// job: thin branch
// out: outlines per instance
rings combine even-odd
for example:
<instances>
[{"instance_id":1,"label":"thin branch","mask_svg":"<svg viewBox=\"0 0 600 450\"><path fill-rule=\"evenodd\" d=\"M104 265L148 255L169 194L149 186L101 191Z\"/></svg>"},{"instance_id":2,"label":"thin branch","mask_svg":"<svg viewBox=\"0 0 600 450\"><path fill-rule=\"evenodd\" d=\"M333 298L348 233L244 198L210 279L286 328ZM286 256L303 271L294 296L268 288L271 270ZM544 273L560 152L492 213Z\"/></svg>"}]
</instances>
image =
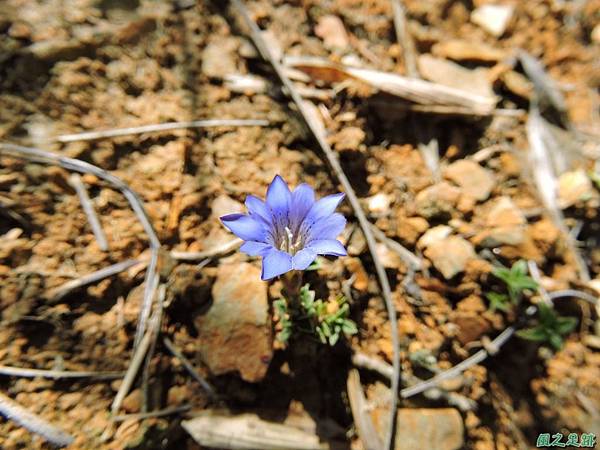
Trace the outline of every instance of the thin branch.
<instances>
[{"instance_id":1,"label":"thin branch","mask_svg":"<svg viewBox=\"0 0 600 450\"><path fill-rule=\"evenodd\" d=\"M107 239L97 215L80 176L77 174L72 174L69 178L69 182L76 192L78 196L83 209L87 217L99 247L103 251L108 251L108 244Z\"/></svg>"},{"instance_id":2,"label":"thin branch","mask_svg":"<svg viewBox=\"0 0 600 450\"><path fill-rule=\"evenodd\" d=\"M382 443L367 409L367 402L361 385L359 373L356 369L351 369L348 375L347 384L348 396L352 414L360 440L365 450L382 450Z\"/></svg>"},{"instance_id":3,"label":"thin branch","mask_svg":"<svg viewBox=\"0 0 600 450\"><path fill-rule=\"evenodd\" d=\"M32 432L39 435L49 442L56 446L65 447L69 445L74 441L74 437L37 415L26 409L18 403L0 392L0 413L7 418L12 420Z\"/></svg>"},{"instance_id":4,"label":"thin branch","mask_svg":"<svg viewBox=\"0 0 600 450\"><path fill-rule=\"evenodd\" d=\"M390 429L386 438L384 447L391 450L394 446L394 440L396 421L396 411L398 402L397 395L400 383L400 365L399 340L395 307L392 300L389 282L384 268L376 252L376 243L372 233L370 224L350 183L342 168L337 156L329 145L318 124L315 123L306 107L302 98L298 93L294 85L285 74L280 63L271 53L258 26L250 16L246 6L239 0L231 0L239 12L250 31L251 38L263 58L271 64L282 84L295 103L306 125L312 133L344 189L365 236L380 283L390 323L393 352L393 359L394 375L391 381L391 388L393 393L390 414Z\"/></svg>"},{"instance_id":5,"label":"thin branch","mask_svg":"<svg viewBox=\"0 0 600 450\"><path fill-rule=\"evenodd\" d=\"M211 119L207 120L188 121L178 122L172 122L133 127L104 130L62 135L57 136L52 140L62 143L93 140L123 136L146 133L176 130L190 128L199 128L225 126L268 126L270 121L252 119L248 120L236 119Z\"/></svg>"},{"instance_id":6,"label":"thin branch","mask_svg":"<svg viewBox=\"0 0 600 450\"><path fill-rule=\"evenodd\" d=\"M454 366L421 383L402 389L401 394L402 398L408 398L423 392L431 388L437 387L442 382L455 377L469 368L484 361L489 354L485 349L481 349L471 356ZM490 344L493 348L498 349L508 341L515 332L515 328L510 326L497 336Z\"/></svg>"},{"instance_id":7,"label":"thin branch","mask_svg":"<svg viewBox=\"0 0 600 450\"><path fill-rule=\"evenodd\" d=\"M184 367L189 373L203 388L209 395L214 400L218 399L218 395L214 389L197 371L194 367L192 363L184 356L170 339L166 337L163 338L163 343L172 354L179 359Z\"/></svg>"},{"instance_id":8,"label":"thin branch","mask_svg":"<svg viewBox=\"0 0 600 450\"><path fill-rule=\"evenodd\" d=\"M51 370L35 369L14 367L10 366L0 365L0 375L9 376L28 378L34 378L67 379L88 378L106 380L117 379L123 376L124 372L104 372L82 371L73 371Z\"/></svg>"},{"instance_id":9,"label":"thin branch","mask_svg":"<svg viewBox=\"0 0 600 450\"><path fill-rule=\"evenodd\" d=\"M242 244L243 240L237 238L218 246L207 250L196 252L170 251L170 254L173 259L185 261L190 261L201 260L218 256L228 253L234 250Z\"/></svg>"},{"instance_id":10,"label":"thin branch","mask_svg":"<svg viewBox=\"0 0 600 450\"><path fill-rule=\"evenodd\" d=\"M154 411L139 413L118 415L111 418L113 422L120 422L128 420L141 420L149 418L162 417L170 415L177 414L191 410L191 405L185 404L187 405L176 406Z\"/></svg>"},{"instance_id":11,"label":"thin branch","mask_svg":"<svg viewBox=\"0 0 600 450\"><path fill-rule=\"evenodd\" d=\"M140 343L137 347L119 389L111 406L111 411L114 415L119 410L125 397L129 391L133 383L141 365L147 353L153 338L153 334L159 330L162 317L162 307L157 307L152 317L151 316L149 327Z\"/></svg>"},{"instance_id":12,"label":"thin branch","mask_svg":"<svg viewBox=\"0 0 600 450\"><path fill-rule=\"evenodd\" d=\"M142 411L143 413L147 412L148 396L149 398L148 391L150 376L151 362L155 352L159 332L160 322L152 335L150 347L146 355L144 366L142 373L142 391L143 395L142 404ZM161 315L164 307L164 303L166 296L167 288L165 284L161 284L158 288L158 294L157 307L160 311ZM158 276L156 281L158 284Z\"/></svg>"},{"instance_id":13,"label":"thin branch","mask_svg":"<svg viewBox=\"0 0 600 450\"><path fill-rule=\"evenodd\" d=\"M409 31L408 26L405 9L401 1L402 0L391 0L393 12L395 30L398 41L402 48L406 70L409 77L415 78L419 78L419 73L417 67L417 62L415 46Z\"/></svg>"},{"instance_id":14,"label":"thin branch","mask_svg":"<svg viewBox=\"0 0 600 450\"><path fill-rule=\"evenodd\" d=\"M567 297L574 297L586 301L591 304L597 306L598 304L598 298L586 292L572 289L563 290L555 291L548 293L549 298L553 300L560 298Z\"/></svg>"},{"instance_id":15,"label":"thin branch","mask_svg":"<svg viewBox=\"0 0 600 450\"><path fill-rule=\"evenodd\" d=\"M67 282L54 289L51 294L48 295L50 303L56 303L57 302L73 291L80 288L97 282L126 270L141 261L134 259L130 259L109 266L76 279Z\"/></svg>"}]
</instances>

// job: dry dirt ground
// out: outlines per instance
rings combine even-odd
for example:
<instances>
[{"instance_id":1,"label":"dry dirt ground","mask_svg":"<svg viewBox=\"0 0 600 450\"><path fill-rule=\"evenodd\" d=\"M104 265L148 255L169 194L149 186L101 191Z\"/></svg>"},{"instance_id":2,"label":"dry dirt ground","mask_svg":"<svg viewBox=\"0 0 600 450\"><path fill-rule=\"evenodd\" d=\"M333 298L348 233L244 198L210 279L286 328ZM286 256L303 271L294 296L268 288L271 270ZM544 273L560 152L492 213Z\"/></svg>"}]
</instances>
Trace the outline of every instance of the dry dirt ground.
<instances>
[{"instance_id":1,"label":"dry dirt ground","mask_svg":"<svg viewBox=\"0 0 600 450\"><path fill-rule=\"evenodd\" d=\"M24 378L0 375L0 391L76 438L70 449L201 449L181 427L181 420L205 409L226 408L233 414L249 412L314 433L333 448L363 448L348 401L346 381L356 352L389 364L392 357L389 323L369 250L347 201L340 207L350 223L341 239L348 246L349 257L322 260L321 268L305 275L319 296L330 299L342 292L351 298L351 314L360 332L331 348L298 338L283 350L273 341L272 300L280 296L281 284L260 282L259 261L233 250L204 261L179 261L169 253L212 250L233 239L217 220L220 215L242 210L246 194L262 197L273 176L280 173L292 186L307 181L321 196L340 191L338 181L283 91L270 65L259 57L234 9L215 1L87 0L3 0L0 7L0 139L89 162L119 177L139 195L162 246L159 267L161 285L166 286L165 309L156 345L117 413L130 414L188 405L190 410L158 418L116 417L109 411L122 380ZM499 34L475 14L487 1L405 0L409 35L414 43L418 77L492 100L496 107L482 115L458 108L446 110L395 95L381 85L303 63L285 69L315 111L371 222L389 238L376 247L391 283L398 319L403 388L451 367L484 347L509 325L522 322L525 306L540 300L533 292L509 312L491 311L485 293L501 287L491 270L524 259L536 263L545 290L578 289L597 297L600 282L599 193L592 180L599 154L600 1L501 1L510 13ZM108 241L108 251L101 250L66 169L0 154L0 366L70 371L126 371L130 361L149 255L147 235L122 194L93 174L81 177ZM600 357L598 309L569 296L555 302L560 314L578 317L579 323L560 352L514 337L493 356L441 384L436 395L417 395L401 401L398 448L487 450L533 447L540 432L600 432ZM247 6L274 54L407 75L409 52L396 38L391 1L386 0L248 1ZM531 163L531 140L526 126L536 90L515 50L522 49L540 61L565 101L563 108L541 110L564 159L555 179L564 230L546 208L535 185L537 166ZM266 126L226 126L139 134L88 141L56 142L55 135L202 119L264 119ZM387 423L388 379L364 367L359 369L369 415L382 434ZM6 450L51 448L44 441L9 419L0 419L0 447ZM57 297L57 289L65 283L129 258L139 262L115 275ZM167 336L222 397L216 403L164 345ZM423 267L415 273L388 242L398 242L416 255ZM584 265L578 267L574 247Z\"/></svg>"}]
</instances>

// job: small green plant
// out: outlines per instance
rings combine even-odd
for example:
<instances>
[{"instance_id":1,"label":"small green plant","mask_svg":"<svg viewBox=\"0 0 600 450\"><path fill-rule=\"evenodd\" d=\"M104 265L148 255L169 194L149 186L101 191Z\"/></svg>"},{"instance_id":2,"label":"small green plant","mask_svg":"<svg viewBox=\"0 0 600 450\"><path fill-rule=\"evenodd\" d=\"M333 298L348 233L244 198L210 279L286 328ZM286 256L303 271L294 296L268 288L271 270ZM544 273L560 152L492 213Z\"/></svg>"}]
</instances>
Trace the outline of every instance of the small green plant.
<instances>
[{"instance_id":1,"label":"small green plant","mask_svg":"<svg viewBox=\"0 0 600 450\"><path fill-rule=\"evenodd\" d=\"M501 267L497 267L491 273L506 284L507 293L489 292L486 295L490 303L490 310L501 310L507 312L510 308L511 304L518 304L522 298L523 294L527 289L534 290L538 288L538 283L528 275L528 270L526 260L519 260L513 264L511 268Z\"/></svg>"},{"instance_id":2,"label":"small green plant","mask_svg":"<svg viewBox=\"0 0 600 450\"><path fill-rule=\"evenodd\" d=\"M281 298L273 302L276 324L276 339L280 342L286 344L295 330L315 335L323 344L336 345L342 334L349 336L358 333L356 325L349 317L349 306L344 296L340 295L333 301L325 302L321 299L315 300L315 291L311 290L306 283L299 291L299 304L294 308L290 308L286 299Z\"/></svg>"},{"instance_id":3,"label":"small green plant","mask_svg":"<svg viewBox=\"0 0 600 450\"><path fill-rule=\"evenodd\" d=\"M310 322L311 328L319 338L322 343L327 343L332 346L336 344L342 333L347 336L356 334L358 330L355 323L349 317L349 306L346 299L343 295L338 296L336 300L327 302L320 299L315 300L315 291L310 290L307 283L300 290L300 303L304 313Z\"/></svg>"},{"instance_id":4,"label":"small green plant","mask_svg":"<svg viewBox=\"0 0 600 450\"><path fill-rule=\"evenodd\" d=\"M560 350L563 345L563 337L573 331L577 324L577 319L573 317L567 317L559 316L553 308L545 303L538 304L538 313L539 321L537 325L533 327L517 331L517 335L524 339L536 342L547 342L556 350Z\"/></svg>"}]
</instances>

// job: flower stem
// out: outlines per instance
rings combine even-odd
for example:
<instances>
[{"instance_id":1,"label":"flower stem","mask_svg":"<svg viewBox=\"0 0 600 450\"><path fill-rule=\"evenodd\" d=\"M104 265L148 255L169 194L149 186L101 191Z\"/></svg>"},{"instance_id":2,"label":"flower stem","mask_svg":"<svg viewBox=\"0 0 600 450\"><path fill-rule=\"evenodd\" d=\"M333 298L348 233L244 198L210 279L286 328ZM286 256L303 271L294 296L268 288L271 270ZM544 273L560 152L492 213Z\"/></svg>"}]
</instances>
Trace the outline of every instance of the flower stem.
<instances>
[{"instance_id":1,"label":"flower stem","mask_svg":"<svg viewBox=\"0 0 600 450\"><path fill-rule=\"evenodd\" d=\"M299 298L300 290L302 283L302 277L303 273L300 271L291 271L286 273L281 277L283 285L283 291L284 297L288 299L289 302L293 303L297 303Z\"/></svg>"}]
</instances>

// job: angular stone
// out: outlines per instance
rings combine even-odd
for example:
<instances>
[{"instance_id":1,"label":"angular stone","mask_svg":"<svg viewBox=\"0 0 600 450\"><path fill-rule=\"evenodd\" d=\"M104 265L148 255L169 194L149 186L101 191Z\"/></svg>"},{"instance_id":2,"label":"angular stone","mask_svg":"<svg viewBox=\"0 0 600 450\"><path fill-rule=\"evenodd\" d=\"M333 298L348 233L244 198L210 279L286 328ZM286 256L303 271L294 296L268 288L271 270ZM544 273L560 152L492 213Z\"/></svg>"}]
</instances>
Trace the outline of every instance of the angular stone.
<instances>
[{"instance_id":1,"label":"angular stone","mask_svg":"<svg viewBox=\"0 0 600 450\"><path fill-rule=\"evenodd\" d=\"M329 49L345 49L349 44L349 39L343 23L341 19L334 15L325 15L320 18L315 28L315 34L322 39L323 39L325 47Z\"/></svg>"},{"instance_id":2,"label":"angular stone","mask_svg":"<svg viewBox=\"0 0 600 450\"><path fill-rule=\"evenodd\" d=\"M507 56L505 51L480 42L454 39L444 40L434 45L432 51L434 55L460 61L467 60L494 62L502 60Z\"/></svg>"},{"instance_id":3,"label":"angular stone","mask_svg":"<svg viewBox=\"0 0 600 450\"><path fill-rule=\"evenodd\" d=\"M461 187L462 191L479 201L487 200L495 184L494 176L490 171L482 167L474 161L466 159L462 159L453 163L447 167L444 173L445 177L449 179Z\"/></svg>"},{"instance_id":4,"label":"angular stone","mask_svg":"<svg viewBox=\"0 0 600 450\"><path fill-rule=\"evenodd\" d=\"M441 182L420 191L415 198L415 205L416 211L420 216L428 219L447 215L451 215L455 208L460 196L460 189L446 182Z\"/></svg>"},{"instance_id":5,"label":"angular stone","mask_svg":"<svg viewBox=\"0 0 600 450\"><path fill-rule=\"evenodd\" d=\"M397 416L397 423L395 445L395 450L456 450L462 447L464 443L464 425L460 414L456 408L399 408ZM375 423L380 435L384 433L386 422L387 414L376 414Z\"/></svg>"},{"instance_id":6,"label":"angular stone","mask_svg":"<svg viewBox=\"0 0 600 450\"><path fill-rule=\"evenodd\" d=\"M202 64L201 69L203 74L209 77L222 79L231 74L238 73L236 62L237 58L236 53L239 46L239 42L237 38L231 37L214 40L205 47L202 53Z\"/></svg>"},{"instance_id":7,"label":"angular stone","mask_svg":"<svg viewBox=\"0 0 600 450\"><path fill-rule=\"evenodd\" d=\"M213 303L206 313L196 318L194 322L198 332L198 348L202 358L213 374L218 375L237 370L243 379L250 382L258 382L265 376L272 354L272 346L271 325L268 311L267 286L260 278L260 270L252 264L220 264L217 273L217 278L212 290Z\"/></svg>"},{"instance_id":8,"label":"angular stone","mask_svg":"<svg viewBox=\"0 0 600 450\"><path fill-rule=\"evenodd\" d=\"M464 271L468 261L476 257L472 244L458 236L451 236L445 239L435 242L428 247L423 254L431 261L436 269L443 275L445 279L450 279L459 273Z\"/></svg>"},{"instance_id":9,"label":"angular stone","mask_svg":"<svg viewBox=\"0 0 600 450\"><path fill-rule=\"evenodd\" d=\"M485 4L472 11L471 15L471 21L495 37L500 37L505 31L512 17L514 10L514 5L503 5Z\"/></svg>"},{"instance_id":10,"label":"angular stone","mask_svg":"<svg viewBox=\"0 0 600 450\"><path fill-rule=\"evenodd\" d=\"M527 222L525 216L509 197L504 196L499 198L495 201L494 205L487 215L485 221L485 229L472 240L477 244L486 247L495 247L501 245L519 245L524 241Z\"/></svg>"}]
</instances>

